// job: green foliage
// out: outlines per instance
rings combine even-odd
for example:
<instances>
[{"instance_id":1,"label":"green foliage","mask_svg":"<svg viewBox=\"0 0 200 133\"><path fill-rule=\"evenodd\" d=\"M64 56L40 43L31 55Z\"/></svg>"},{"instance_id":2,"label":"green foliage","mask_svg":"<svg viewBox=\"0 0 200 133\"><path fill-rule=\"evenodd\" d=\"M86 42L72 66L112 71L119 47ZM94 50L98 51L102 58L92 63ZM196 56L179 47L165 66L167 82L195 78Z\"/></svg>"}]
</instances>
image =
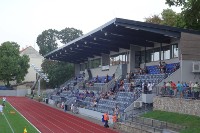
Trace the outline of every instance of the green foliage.
<instances>
[{"instance_id":1,"label":"green foliage","mask_svg":"<svg viewBox=\"0 0 200 133\"><path fill-rule=\"evenodd\" d=\"M74 28L66 28L60 31L55 30L51 29L46 30L41 33L37 38L37 42L36 42L39 47L39 52L41 55L45 55L50 52L58 48L57 40L58 41L60 41L65 44L66 43L67 43L83 35L82 31L78 30Z\"/></svg>"},{"instance_id":2,"label":"green foliage","mask_svg":"<svg viewBox=\"0 0 200 133\"><path fill-rule=\"evenodd\" d=\"M7 84L5 85L10 86L9 80L10 81L15 81L16 79L17 83L19 83L24 80L25 75L28 73L29 64L28 63L30 59L29 58L27 55L20 56L19 47L19 46L17 43L13 42L5 42L1 44L0 49L0 80L2 80Z\"/></svg>"},{"instance_id":3,"label":"green foliage","mask_svg":"<svg viewBox=\"0 0 200 133\"><path fill-rule=\"evenodd\" d=\"M83 34L82 31L78 30L74 28L66 28L60 31L50 29L48 30L43 31L37 38L37 43L40 49L39 52L40 54L44 55L59 47L58 46L57 41L60 41L65 44L79 37ZM61 62L54 61L44 60L42 67L43 71L48 74L49 82L47 85L47 87L56 87L60 85L72 77L74 72L74 67L73 65L69 63Z\"/></svg>"},{"instance_id":4,"label":"green foliage","mask_svg":"<svg viewBox=\"0 0 200 133\"><path fill-rule=\"evenodd\" d=\"M82 31L78 30L74 28L66 28L62 30L59 32L59 38L61 41L61 42L65 44L83 35Z\"/></svg>"},{"instance_id":5,"label":"green foliage","mask_svg":"<svg viewBox=\"0 0 200 133\"><path fill-rule=\"evenodd\" d=\"M145 22L157 24L161 24L162 23L162 19L158 16L160 15L155 15L145 18Z\"/></svg>"},{"instance_id":6,"label":"green foliage","mask_svg":"<svg viewBox=\"0 0 200 133\"><path fill-rule=\"evenodd\" d=\"M184 22L182 14L174 12L172 9L164 9L161 14L161 17L158 16L160 15L154 15L150 17L146 18L145 19L146 22L154 23L155 24L159 24L171 26L176 27L185 28L185 22Z\"/></svg>"},{"instance_id":7,"label":"green foliage","mask_svg":"<svg viewBox=\"0 0 200 133\"><path fill-rule=\"evenodd\" d=\"M200 117L196 116L189 115L176 113L161 111L156 110L154 111L153 111L143 115L143 117L146 117L159 120L162 121L164 121L180 125L184 126L188 127L187 128L180 132L183 133L199 133L200 129Z\"/></svg>"},{"instance_id":8,"label":"green foliage","mask_svg":"<svg viewBox=\"0 0 200 133\"><path fill-rule=\"evenodd\" d=\"M166 4L168 4L170 6L181 6L185 4L186 2L186 0L166 0Z\"/></svg>"},{"instance_id":9,"label":"green foliage","mask_svg":"<svg viewBox=\"0 0 200 133\"><path fill-rule=\"evenodd\" d=\"M44 55L56 49L58 46L57 42L56 42L58 38L58 33L60 33L56 30L50 29L48 30L46 30L41 33L43 34L38 35L37 40L36 42L39 47L40 50L39 51L40 54L43 55Z\"/></svg>"},{"instance_id":10,"label":"green foliage","mask_svg":"<svg viewBox=\"0 0 200 133\"><path fill-rule=\"evenodd\" d=\"M200 21L199 23L200 19L200 0L166 0L166 4L168 4L170 6L182 6L182 11L181 13L186 26L184 27L198 30L200 30Z\"/></svg>"},{"instance_id":11,"label":"green foliage","mask_svg":"<svg viewBox=\"0 0 200 133\"><path fill-rule=\"evenodd\" d=\"M57 87L62 84L73 76L74 72L74 68L73 64L62 62L53 61L49 60L44 60L43 65L42 63L42 68L44 72L48 74L49 82L47 87Z\"/></svg>"}]
</instances>

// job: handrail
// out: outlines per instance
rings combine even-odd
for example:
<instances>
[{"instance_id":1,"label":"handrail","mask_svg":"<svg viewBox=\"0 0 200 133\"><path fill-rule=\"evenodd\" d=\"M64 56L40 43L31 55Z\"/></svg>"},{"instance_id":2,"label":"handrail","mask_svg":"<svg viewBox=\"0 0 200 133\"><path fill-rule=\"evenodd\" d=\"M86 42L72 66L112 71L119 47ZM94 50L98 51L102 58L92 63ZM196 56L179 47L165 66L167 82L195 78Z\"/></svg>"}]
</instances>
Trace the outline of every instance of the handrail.
<instances>
[{"instance_id":1,"label":"handrail","mask_svg":"<svg viewBox=\"0 0 200 133\"><path fill-rule=\"evenodd\" d=\"M137 123L149 126L158 128L163 129L172 129L178 131L179 131L184 128L186 128L185 126L177 125L179 124L174 124L167 122L153 119L149 118L141 117L135 116L137 117L132 117L131 121L126 121L129 122ZM173 127L171 126L169 125L173 125Z\"/></svg>"},{"instance_id":2,"label":"handrail","mask_svg":"<svg viewBox=\"0 0 200 133\"><path fill-rule=\"evenodd\" d=\"M115 82L116 81L120 79L121 79L121 75L117 72L120 70L120 65L118 65L116 71L115 69L115 73L113 74L115 74L115 78L114 78L103 86L102 87L102 92L104 92L104 93L108 91L108 90L114 86Z\"/></svg>"},{"instance_id":3,"label":"handrail","mask_svg":"<svg viewBox=\"0 0 200 133\"><path fill-rule=\"evenodd\" d=\"M152 129L151 131L154 132L158 131L162 132L163 130L163 129L156 127L151 126L146 124L140 123L133 121L127 121L125 122L130 124L130 127L133 123L134 124L140 127L140 129L146 131L145 129L146 129L147 128ZM144 129L143 126L144 127L146 128Z\"/></svg>"},{"instance_id":4,"label":"handrail","mask_svg":"<svg viewBox=\"0 0 200 133\"><path fill-rule=\"evenodd\" d=\"M71 78L65 82L61 85L59 86L61 87L65 87L63 86L67 85L67 83L68 83L74 79L74 77Z\"/></svg>"}]
</instances>

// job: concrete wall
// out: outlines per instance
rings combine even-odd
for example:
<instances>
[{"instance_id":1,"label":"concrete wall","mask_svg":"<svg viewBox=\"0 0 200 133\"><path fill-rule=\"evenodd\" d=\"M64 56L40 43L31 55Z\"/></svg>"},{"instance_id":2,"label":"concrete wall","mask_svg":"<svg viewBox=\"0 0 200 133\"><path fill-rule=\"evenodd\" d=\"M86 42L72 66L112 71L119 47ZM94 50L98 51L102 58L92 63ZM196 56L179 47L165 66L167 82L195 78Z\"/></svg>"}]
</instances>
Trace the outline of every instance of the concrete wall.
<instances>
[{"instance_id":1,"label":"concrete wall","mask_svg":"<svg viewBox=\"0 0 200 133\"><path fill-rule=\"evenodd\" d=\"M96 111L90 110L83 108L79 108L79 113L82 115L96 119L101 121L102 117L102 115L105 113L101 113ZM109 115L110 120L109 121L110 125L111 124L113 123L112 119L112 115Z\"/></svg>"},{"instance_id":2,"label":"concrete wall","mask_svg":"<svg viewBox=\"0 0 200 133\"><path fill-rule=\"evenodd\" d=\"M173 112L185 114L200 116L200 100L189 100L176 98L164 97L154 97L154 99L153 106L155 110L167 111L168 112Z\"/></svg>"},{"instance_id":3,"label":"concrete wall","mask_svg":"<svg viewBox=\"0 0 200 133\"><path fill-rule=\"evenodd\" d=\"M181 81L181 69L179 69L176 71L168 77L158 84L157 86L163 86L164 81L165 82L172 81L175 83L178 83L176 82Z\"/></svg>"},{"instance_id":4,"label":"concrete wall","mask_svg":"<svg viewBox=\"0 0 200 133\"><path fill-rule=\"evenodd\" d=\"M187 82L191 81L196 82L200 82L200 73L195 74L193 73L192 72L192 66L194 61L190 60L183 60L181 64L182 64L181 67L181 74L182 72L181 79L179 80L183 81L187 81Z\"/></svg>"},{"instance_id":5,"label":"concrete wall","mask_svg":"<svg viewBox=\"0 0 200 133\"><path fill-rule=\"evenodd\" d=\"M18 89L16 90L0 90L0 96L25 96L28 92L28 90L26 89Z\"/></svg>"},{"instance_id":6,"label":"concrete wall","mask_svg":"<svg viewBox=\"0 0 200 133\"><path fill-rule=\"evenodd\" d=\"M179 49L180 49L182 55L182 59L185 60L196 60L200 61L200 55L199 51L200 47L200 35L198 35L187 33L181 33L181 37L179 45L180 45Z\"/></svg>"},{"instance_id":7,"label":"concrete wall","mask_svg":"<svg viewBox=\"0 0 200 133\"><path fill-rule=\"evenodd\" d=\"M102 68L101 67L97 68L91 69L92 76L95 77L98 75L99 76L106 76L108 74L110 76L114 75L112 74L115 73L116 70L118 65L114 65L116 66L109 66L109 71L102 71Z\"/></svg>"}]
</instances>

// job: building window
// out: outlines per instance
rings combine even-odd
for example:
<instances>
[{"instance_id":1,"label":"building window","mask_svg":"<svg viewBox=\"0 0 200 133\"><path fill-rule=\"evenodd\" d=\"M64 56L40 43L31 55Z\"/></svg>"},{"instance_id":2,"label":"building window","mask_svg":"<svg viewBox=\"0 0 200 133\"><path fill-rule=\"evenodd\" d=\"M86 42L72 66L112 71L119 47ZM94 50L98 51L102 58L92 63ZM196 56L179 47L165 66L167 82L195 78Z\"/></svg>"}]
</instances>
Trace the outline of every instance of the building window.
<instances>
[{"instance_id":1,"label":"building window","mask_svg":"<svg viewBox=\"0 0 200 133\"><path fill-rule=\"evenodd\" d=\"M127 52L125 53L121 53L117 55L110 56L110 65L111 65L114 66L112 65L124 64L128 64L128 59L129 53Z\"/></svg>"},{"instance_id":2,"label":"building window","mask_svg":"<svg viewBox=\"0 0 200 133\"><path fill-rule=\"evenodd\" d=\"M90 68L96 68L100 66L101 64L101 58L97 58L99 59L90 60Z\"/></svg>"},{"instance_id":3,"label":"building window","mask_svg":"<svg viewBox=\"0 0 200 133\"><path fill-rule=\"evenodd\" d=\"M178 57L178 44L172 44L172 58L174 58Z\"/></svg>"}]
</instances>

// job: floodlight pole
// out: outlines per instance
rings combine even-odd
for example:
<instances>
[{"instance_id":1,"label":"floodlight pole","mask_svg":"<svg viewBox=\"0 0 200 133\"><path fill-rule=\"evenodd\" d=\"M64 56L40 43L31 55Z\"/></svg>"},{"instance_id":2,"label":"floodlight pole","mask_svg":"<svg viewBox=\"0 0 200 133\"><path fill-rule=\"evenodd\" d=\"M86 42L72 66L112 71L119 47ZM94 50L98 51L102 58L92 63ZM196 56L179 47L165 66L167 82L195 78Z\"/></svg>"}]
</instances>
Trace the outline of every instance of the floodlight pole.
<instances>
[{"instance_id":1,"label":"floodlight pole","mask_svg":"<svg viewBox=\"0 0 200 133\"><path fill-rule=\"evenodd\" d=\"M38 83L38 97L40 97L40 91L41 93L40 88L40 78L39 76Z\"/></svg>"}]
</instances>

